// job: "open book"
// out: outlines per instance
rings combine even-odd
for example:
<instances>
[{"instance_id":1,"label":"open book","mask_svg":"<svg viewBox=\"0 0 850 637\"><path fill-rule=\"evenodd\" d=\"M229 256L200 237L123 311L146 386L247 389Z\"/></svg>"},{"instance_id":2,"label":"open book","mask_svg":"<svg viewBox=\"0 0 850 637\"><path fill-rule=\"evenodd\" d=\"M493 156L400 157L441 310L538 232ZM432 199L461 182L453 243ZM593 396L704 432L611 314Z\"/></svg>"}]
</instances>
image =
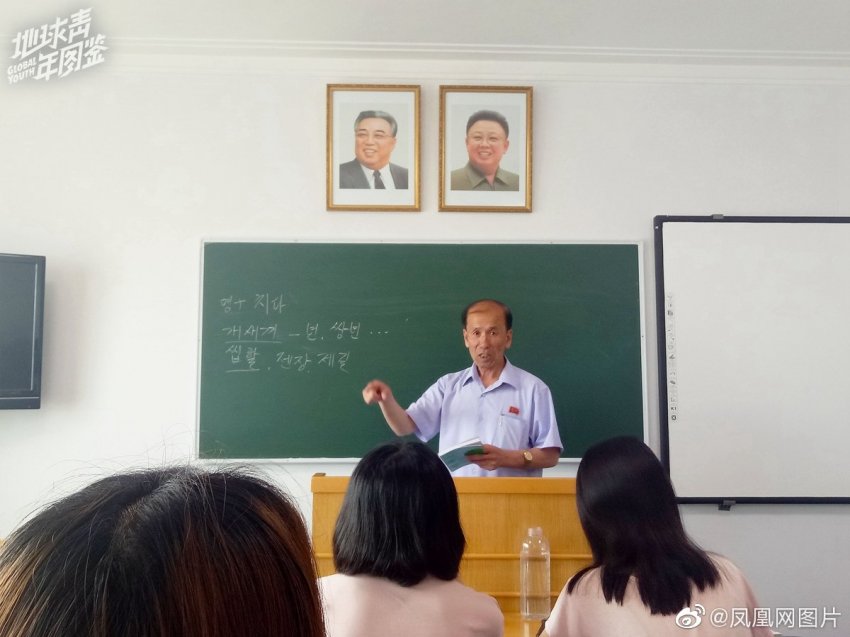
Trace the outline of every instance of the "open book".
<instances>
[{"instance_id":1,"label":"open book","mask_svg":"<svg viewBox=\"0 0 850 637\"><path fill-rule=\"evenodd\" d=\"M451 472L471 463L466 456L470 454L479 454L483 453L483 442L477 437L465 441L449 449L440 454L440 458Z\"/></svg>"}]
</instances>

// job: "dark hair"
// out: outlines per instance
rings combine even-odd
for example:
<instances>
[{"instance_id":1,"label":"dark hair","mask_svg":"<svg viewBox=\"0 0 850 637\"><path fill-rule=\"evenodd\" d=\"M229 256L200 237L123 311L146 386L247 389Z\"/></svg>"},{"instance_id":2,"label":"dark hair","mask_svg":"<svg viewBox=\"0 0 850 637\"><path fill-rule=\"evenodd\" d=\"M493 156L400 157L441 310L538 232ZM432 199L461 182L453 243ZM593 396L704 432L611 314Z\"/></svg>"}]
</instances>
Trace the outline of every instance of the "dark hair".
<instances>
[{"instance_id":1,"label":"dark hair","mask_svg":"<svg viewBox=\"0 0 850 637\"><path fill-rule=\"evenodd\" d=\"M365 455L354 470L337 520L333 536L333 554L336 571L349 575L364 574L387 578L403 586L411 586L420 582L429 574L443 580L456 579L466 540L460 523L456 488L448 470L433 450L421 442L402 440L382 445Z\"/></svg>"},{"instance_id":2,"label":"dark hair","mask_svg":"<svg viewBox=\"0 0 850 637\"><path fill-rule=\"evenodd\" d=\"M29 635L43 637L167 637L189 634L206 637L277 637L281 635L319 637L325 634L314 560L304 523L295 505L279 490L260 479L230 470L206 472L188 468L169 468L126 473L105 478L49 506L12 534L0 553L0 636L7 637Z\"/></svg>"},{"instance_id":3,"label":"dark hair","mask_svg":"<svg viewBox=\"0 0 850 637\"><path fill-rule=\"evenodd\" d=\"M583 576L592 569L599 567L603 594L607 602L615 601L622 604L629 578L635 576L641 599L653 614L673 615L689 604L692 584L700 591L717 584L720 579L719 571L707 554L688 538L682 524L672 484L657 457L643 442L631 437L617 437L598 443L586 451L579 466L576 479L578 513L592 550L593 564L577 573L568 585L567 590L570 594Z\"/></svg>"},{"instance_id":4,"label":"dark hair","mask_svg":"<svg viewBox=\"0 0 850 637\"><path fill-rule=\"evenodd\" d=\"M381 110L367 110L359 113L354 124L355 131L358 124L363 120L369 118L379 118L388 122L391 126L391 132L393 137L396 137L398 127L396 119L389 113Z\"/></svg>"},{"instance_id":5,"label":"dark hair","mask_svg":"<svg viewBox=\"0 0 850 637\"><path fill-rule=\"evenodd\" d=\"M503 310L505 319L506 329L508 330L512 329L512 310L508 305L500 301L493 299L486 298L474 301L466 306L463 310L461 315L462 325L465 328L467 324L468 315L474 306L484 303L489 303L497 305Z\"/></svg>"},{"instance_id":6,"label":"dark hair","mask_svg":"<svg viewBox=\"0 0 850 637\"><path fill-rule=\"evenodd\" d=\"M479 110L471 115L468 120L466 127L466 132L468 133L471 127L478 121L493 121L499 124L504 129L506 139L509 135L509 128L507 119L501 114L492 110Z\"/></svg>"}]
</instances>

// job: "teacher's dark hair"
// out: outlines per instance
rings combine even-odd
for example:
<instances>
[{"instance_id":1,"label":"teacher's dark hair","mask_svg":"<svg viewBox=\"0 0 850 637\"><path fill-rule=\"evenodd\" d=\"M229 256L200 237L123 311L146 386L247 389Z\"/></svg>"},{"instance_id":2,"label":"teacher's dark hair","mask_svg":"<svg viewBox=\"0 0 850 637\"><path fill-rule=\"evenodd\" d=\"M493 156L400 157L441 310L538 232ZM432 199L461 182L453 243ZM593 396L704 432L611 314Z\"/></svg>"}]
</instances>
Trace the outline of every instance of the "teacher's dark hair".
<instances>
[{"instance_id":1,"label":"teacher's dark hair","mask_svg":"<svg viewBox=\"0 0 850 637\"><path fill-rule=\"evenodd\" d=\"M467 121L466 130L467 134L474 124L479 121L493 121L499 124L503 129L505 133L505 137L509 138L509 128L507 119L502 114L492 110L479 110L471 115Z\"/></svg>"},{"instance_id":2,"label":"teacher's dark hair","mask_svg":"<svg viewBox=\"0 0 850 637\"><path fill-rule=\"evenodd\" d=\"M12 534L0 552L0 637L175 637L179 636L228 637L325 636L323 613L317 586L315 564L304 522L294 504L279 490L260 479L229 470L208 472L185 468L143 470L104 478L49 506Z\"/></svg>"},{"instance_id":3,"label":"teacher's dark hair","mask_svg":"<svg viewBox=\"0 0 850 637\"><path fill-rule=\"evenodd\" d=\"M505 319L506 329L508 330L512 329L513 316L511 308L506 304L500 301L493 299L486 298L474 301L466 306L463 310L461 316L462 326L466 329L468 315L473 307L479 304L486 304L488 303L497 305L503 310Z\"/></svg>"},{"instance_id":4,"label":"teacher's dark hair","mask_svg":"<svg viewBox=\"0 0 850 637\"><path fill-rule=\"evenodd\" d=\"M377 110L367 110L359 113L355 121L354 127L355 131L361 121L368 118L379 118L388 122L391 126L391 133L393 137L396 137L398 128L397 122L393 115L385 111Z\"/></svg>"},{"instance_id":5,"label":"teacher's dark hair","mask_svg":"<svg viewBox=\"0 0 850 637\"><path fill-rule=\"evenodd\" d=\"M365 455L354 470L338 517L333 536L333 554L336 571L350 575L365 574L387 578L403 586L415 585L430 575L446 581L456 579L465 546L465 539L460 522L456 488L448 470L434 451L422 443L413 441L395 441L378 447Z\"/></svg>"},{"instance_id":6,"label":"teacher's dark hair","mask_svg":"<svg viewBox=\"0 0 850 637\"><path fill-rule=\"evenodd\" d=\"M643 602L653 614L668 615L677 613L691 602L690 595L693 584L700 592L719 583L719 571L707 554L688 538L682 524L673 487L659 460L643 442L631 437L616 437L594 445L585 452L578 469L576 479L577 503L580 520L592 550L593 563L576 574L569 582L566 592L571 593L586 573L598 567L600 571L602 590L606 601L622 604L629 578L634 576Z\"/></svg>"}]
</instances>

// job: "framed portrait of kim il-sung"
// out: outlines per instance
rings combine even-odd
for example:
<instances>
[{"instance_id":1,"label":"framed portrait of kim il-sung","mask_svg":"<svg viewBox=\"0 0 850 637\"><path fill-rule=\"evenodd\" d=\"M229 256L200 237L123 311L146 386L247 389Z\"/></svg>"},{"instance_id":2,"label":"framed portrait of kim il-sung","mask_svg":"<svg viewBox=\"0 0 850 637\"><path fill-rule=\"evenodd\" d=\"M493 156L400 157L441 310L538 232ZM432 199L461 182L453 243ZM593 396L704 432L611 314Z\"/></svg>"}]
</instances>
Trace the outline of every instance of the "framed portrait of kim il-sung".
<instances>
[{"instance_id":1,"label":"framed portrait of kim il-sung","mask_svg":"<svg viewBox=\"0 0 850 637\"><path fill-rule=\"evenodd\" d=\"M532 87L470 86L440 86L440 167L439 210L444 211L485 211L528 212L532 211Z\"/></svg>"},{"instance_id":2,"label":"framed portrait of kim il-sung","mask_svg":"<svg viewBox=\"0 0 850 637\"><path fill-rule=\"evenodd\" d=\"M373 85L331 84L327 87L327 209L334 210L420 211L420 87L416 85Z\"/></svg>"}]
</instances>

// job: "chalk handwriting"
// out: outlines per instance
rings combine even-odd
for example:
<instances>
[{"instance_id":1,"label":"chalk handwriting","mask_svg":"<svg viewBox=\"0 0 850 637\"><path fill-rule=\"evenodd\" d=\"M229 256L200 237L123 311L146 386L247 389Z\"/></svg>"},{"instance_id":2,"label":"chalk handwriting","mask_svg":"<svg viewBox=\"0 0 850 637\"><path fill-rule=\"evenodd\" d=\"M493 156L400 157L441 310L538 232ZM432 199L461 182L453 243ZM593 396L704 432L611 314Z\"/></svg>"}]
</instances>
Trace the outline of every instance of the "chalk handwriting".
<instances>
[{"instance_id":1,"label":"chalk handwriting","mask_svg":"<svg viewBox=\"0 0 850 637\"><path fill-rule=\"evenodd\" d=\"M255 294L254 309L263 312L267 315L273 313L282 314L286 305L283 301L283 294L273 296L267 292L265 293Z\"/></svg>"},{"instance_id":2,"label":"chalk handwriting","mask_svg":"<svg viewBox=\"0 0 850 637\"><path fill-rule=\"evenodd\" d=\"M337 316L325 321L310 317L302 322L290 314L297 304L284 292L264 290L245 293L235 293L221 296L218 300L222 321L217 328L221 345L223 372L228 373L292 373L305 374L325 372L350 373L351 347L355 346L355 342L366 343L374 339L390 336L390 331L382 325L365 325L354 316Z\"/></svg>"},{"instance_id":3,"label":"chalk handwriting","mask_svg":"<svg viewBox=\"0 0 850 637\"><path fill-rule=\"evenodd\" d=\"M336 321L330 328L330 332L336 332L336 338L339 340L343 338L347 333L353 341L359 339L360 325L360 321L352 321L347 323L346 321Z\"/></svg>"},{"instance_id":4,"label":"chalk handwriting","mask_svg":"<svg viewBox=\"0 0 850 637\"><path fill-rule=\"evenodd\" d=\"M260 370L257 366L257 360L258 352L256 347L244 347L239 344L231 344L225 351L230 357L231 364L241 366L225 370L228 372L259 372Z\"/></svg>"},{"instance_id":5,"label":"chalk handwriting","mask_svg":"<svg viewBox=\"0 0 850 637\"><path fill-rule=\"evenodd\" d=\"M241 312L246 302L247 299L235 297L233 295L220 299L220 304L224 312L228 314L232 312Z\"/></svg>"},{"instance_id":6,"label":"chalk handwriting","mask_svg":"<svg viewBox=\"0 0 850 637\"><path fill-rule=\"evenodd\" d=\"M281 342L278 338L278 324L272 324L263 325L259 324L249 324L244 326L241 324L235 324L220 328L228 344L249 342L254 343L277 343Z\"/></svg>"},{"instance_id":7,"label":"chalk handwriting","mask_svg":"<svg viewBox=\"0 0 850 637\"><path fill-rule=\"evenodd\" d=\"M350 373L347 368L350 352L327 352L291 351L281 351L276 353L275 359L280 369L302 372L318 367L324 367L346 373Z\"/></svg>"}]
</instances>

